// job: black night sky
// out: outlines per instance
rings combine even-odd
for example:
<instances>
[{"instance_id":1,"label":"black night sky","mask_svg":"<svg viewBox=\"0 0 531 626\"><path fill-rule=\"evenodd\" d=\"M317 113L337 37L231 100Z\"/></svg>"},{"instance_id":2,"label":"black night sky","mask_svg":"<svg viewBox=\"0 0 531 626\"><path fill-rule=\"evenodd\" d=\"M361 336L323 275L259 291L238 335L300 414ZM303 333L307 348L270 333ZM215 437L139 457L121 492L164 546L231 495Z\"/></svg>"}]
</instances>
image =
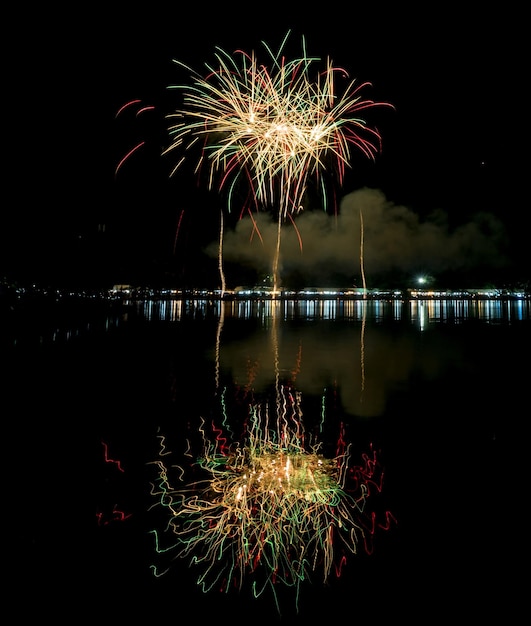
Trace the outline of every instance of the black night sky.
<instances>
[{"instance_id":1,"label":"black night sky","mask_svg":"<svg viewBox=\"0 0 531 626\"><path fill-rule=\"evenodd\" d=\"M468 14L447 4L424 12L412 7L334 9L239 5L204 7L156 2L141 6L91 5L84 16L62 15L60 22L46 12L38 37L25 30L20 35L32 60L19 80L25 97L22 113L16 191L3 208L0 275L9 282L105 288L117 283L144 284L217 284L217 262L210 250L219 233L219 196L200 186L188 170L169 180L174 157L160 155L168 143L166 116L180 104L168 86L187 79L173 58L203 73L205 63L213 63L216 46L229 52L241 49L264 54L263 41L275 51L288 31L292 31L285 54L300 55L303 36L310 56L329 57L358 81L371 83L364 96L395 106L371 111L370 120L382 135L382 150L374 162L355 154L341 193L356 208L364 189L379 193L369 201L374 207L373 238L367 240L367 270L374 281L399 280L421 270L449 283L515 285L528 284L530 274L522 129L524 125L524 43L522 10L485 8ZM254 269L237 236L229 234L226 259L232 282L252 280ZM323 269L330 263L330 274L310 272L308 280L329 280L343 261L325 253L326 238L316 231L321 246L312 264ZM154 109L148 114L115 116L122 105L135 98ZM140 140L146 144L114 175L118 162ZM306 226L305 243L310 251L313 231ZM293 270L305 275L302 261ZM341 280L352 280L347 270Z\"/></svg>"}]
</instances>

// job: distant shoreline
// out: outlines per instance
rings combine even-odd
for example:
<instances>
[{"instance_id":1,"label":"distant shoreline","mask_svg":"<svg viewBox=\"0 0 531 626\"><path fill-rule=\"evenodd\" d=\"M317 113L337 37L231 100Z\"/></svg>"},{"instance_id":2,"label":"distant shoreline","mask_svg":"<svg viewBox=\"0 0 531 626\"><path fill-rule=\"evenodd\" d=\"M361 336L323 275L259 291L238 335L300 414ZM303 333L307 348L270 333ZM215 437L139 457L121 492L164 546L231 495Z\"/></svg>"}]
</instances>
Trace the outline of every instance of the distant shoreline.
<instances>
[{"instance_id":1,"label":"distant shoreline","mask_svg":"<svg viewBox=\"0 0 531 626\"><path fill-rule=\"evenodd\" d=\"M364 291L360 290L316 288L297 291L285 290L274 292L267 289L249 289L227 290L222 293L220 289L159 289L124 287L119 289L88 290L25 289L0 294L0 303L7 307L19 304L83 304L83 303L169 300L224 300L235 301L258 300L306 301L313 300L340 300L344 301L383 300L409 301L416 300L531 300L531 292L524 290L488 289L436 290L419 290L415 289L399 290L385 290L373 289Z\"/></svg>"},{"instance_id":2,"label":"distant shoreline","mask_svg":"<svg viewBox=\"0 0 531 626\"><path fill-rule=\"evenodd\" d=\"M447 290L420 290L416 289L400 290L387 290L373 289L369 290L353 289L315 288L299 290L282 290L275 292L269 289L253 288L241 288L226 291L206 289L164 289L160 290L146 289L126 288L110 290L108 297L117 300L193 300L216 299L243 301L247 300L387 300L499 300L530 299L531 293L523 290L477 289Z\"/></svg>"}]
</instances>

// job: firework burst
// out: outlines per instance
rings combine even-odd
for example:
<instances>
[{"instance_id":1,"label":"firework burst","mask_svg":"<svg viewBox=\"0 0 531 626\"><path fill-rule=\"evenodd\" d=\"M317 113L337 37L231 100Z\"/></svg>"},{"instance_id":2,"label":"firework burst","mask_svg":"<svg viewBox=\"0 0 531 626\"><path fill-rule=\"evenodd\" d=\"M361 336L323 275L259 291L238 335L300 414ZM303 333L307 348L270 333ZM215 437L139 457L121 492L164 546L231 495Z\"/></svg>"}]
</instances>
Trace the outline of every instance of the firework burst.
<instances>
[{"instance_id":1,"label":"firework burst","mask_svg":"<svg viewBox=\"0 0 531 626\"><path fill-rule=\"evenodd\" d=\"M289 31L276 54L264 43L270 63L262 64L255 53L237 51L232 55L218 48L216 55L216 65L206 65L207 72L204 76L176 60L191 73L192 84L170 86L183 92L183 108L169 115L171 143L164 153L177 151L181 153L172 173L178 170L192 148L200 148L195 168L196 173L206 168L209 189L217 186L228 193L228 210L231 211L235 189L243 182L249 190L247 211L254 209L272 210L278 214L280 243L280 223L302 210L310 178L314 179L321 194L323 206L327 208L326 173L342 186L345 171L350 165L353 148L372 160L380 149L380 134L362 118L362 112L377 106L392 105L362 98L362 93L369 84L350 80L346 71L327 59L323 70L315 67L322 59L307 56L303 37L303 55L287 62L282 53L288 37ZM337 85L345 79L346 87L341 91Z\"/></svg>"}]
</instances>

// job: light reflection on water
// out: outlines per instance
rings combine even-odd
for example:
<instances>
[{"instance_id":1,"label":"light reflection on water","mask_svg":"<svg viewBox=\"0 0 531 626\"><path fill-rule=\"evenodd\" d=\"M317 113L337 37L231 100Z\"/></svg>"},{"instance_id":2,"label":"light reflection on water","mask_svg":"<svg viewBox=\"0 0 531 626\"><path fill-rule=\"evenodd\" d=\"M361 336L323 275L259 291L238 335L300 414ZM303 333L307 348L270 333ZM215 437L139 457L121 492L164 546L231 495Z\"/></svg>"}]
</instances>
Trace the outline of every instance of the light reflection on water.
<instances>
[{"instance_id":1,"label":"light reflection on water","mask_svg":"<svg viewBox=\"0 0 531 626\"><path fill-rule=\"evenodd\" d=\"M284 320L361 321L380 323L391 321L408 323L422 330L431 324L440 322L458 324L471 320L508 324L525 321L531 318L531 299L488 299L470 300L465 299L433 300L360 300L334 299L294 300L245 299L225 300L215 299L162 299L130 300L109 308L102 306L98 314L78 313L70 318L63 315L56 319L48 313L42 317L38 307L30 308L14 323L8 320L3 329L2 340L15 345L19 342L37 342L41 344L68 341L113 330L127 323L132 314L148 321L174 322L186 319L226 319L255 320L267 326L273 317Z\"/></svg>"},{"instance_id":2,"label":"light reflection on water","mask_svg":"<svg viewBox=\"0 0 531 626\"><path fill-rule=\"evenodd\" d=\"M385 413L389 397L398 390L405 390L414 377L432 383L470 377L470 373L489 364L496 368L496 358L506 358L510 343L487 331L493 326L507 328L530 320L529 300L322 300L204 300L155 300L132 303L137 316L151 322L176 322L189 320L205 322L201 332L207 336L208 322L218 327L211 331L213 346L205 352L215 365L215 389L224 378L243 388L261 392L279 375L292 381L302 393L320 396L325 389L337 388L346 414L364 417L380 416Z\"/></svg>"},{"instance_id":3,"label":"light reflection on water","mask_svg":"<svg viewBox=\"0 0 531 626\"><path fill-rule=\"evenodd\" d=\"M525 395L527 375L521 357L529 343L530 300L372 300L362 301L322 300L298 301L245 300L223 301L206 299L139 302L130 304L137 317L166 329L180 329L175 339L170 336L168 349L181 356L184 338L195 354L197 368L189 365L189 356L175 359L175 417L164 432L171 432L182 419L182 399L193 394L198 414L208 414L208 397L225 398L226 389L232 391L233 405L263 397L277 389L280 381L300 393L300 411L309 427L324 415L330 425L345 424L347 436L360 450L373 441L385 466L384 503L399 522L388 537L377 535L372 584L361 589L379 599L397 588L405 603L418 603L418 593L431 592L431 582L447 567L452 584L468 585L470 578L481 581L483 589L492 589L502 568L487 547L490 541L503 540L506 511L492 502L505 489L506 471L518 474L513 442L521 440L522 416L529 407ZM342 588L343 594L360 580L355 558ZM301 603L306 616L312 615L317 587ZM335 594L334 585L326 593Z\"/></svg>"},{"instance_id":4,"label":"light reflection on water","mask_svg":"<svg viewBox=\"0 0 531 626\"><path fill-rule=\"evenodd\" d=\"M519 508L527 489L527 439L529 369L526 360L531 339L530 300L323 300L202 300L134 300L96 315L36 323L39 311L31 311L7 338L17 337L13 350L4 350L3 393L18 428L11 438L21 459L34 510L69 510L70 491L61 489L65 474L93 471L76 458L89 437L94 440L97 499L88 503L107 524L97 526L97 576L87 604L100 595L115 603L117 587L128 591L120 612L134 589L149 602L152 618L163 623L158 611L166 606L170 618L192 606L206 607L200 617L237 614L245 605L245 620L256 613L272 617L277 611L243 597L233 604L223 598L204 597L184 565L168 578L155 581L148 570L154 559L146 520L147 464L155 459L159 427L174 451L181 451L191 428L215 415L216 402L231 395L231 407L275 388L278 379L300 393L300 407L309 429L326 413L328 436L341 422L353 447L353 461L374 442L385 470L381 506L397 517L397 527L376 537L373 556L353 560L344 577L322 592L316 584L300 604L307 624L319 608L329 622L344 619L344 609L374 621L375 606L390 605L389 618L408 617L427 597L433 607L448 606L454 616L467 598L475 616L490 598L507 605L499 586L510 578L520 541ZM46 581L63 539L64 520L50 514L36 520L28 515L25 541L32 549L31 569ZM75 487L76 500L86 500L79 484ZM86 562L80 557L79 567L86 576ZM65 577L71 578L71 568L63 568Z\"/></svg>"},{"instance_id":5,"label":"light reflection on water","mask_svg":"<svg viewBox=\"0 0 531 626\"><path fill-rule=\"evenodd\" d=\"M529 455L516 453L528 440L523 431L529 412L527 355L531 320L529 300L291 301L207 300L127 301L122 308L82 321L50 325L50 335L35 333L37 350L5 351L4 398L28 424L12 440L22 443L34 505L46 511L54 492L61 493L60 476L74 466L75 442L93 436L101 483L93 511L110 522L97 528L100 593L114 593L119 579L125 588L141 582L154 612L165 597L173 620L176 607L208 605L212 616L222 614L216 602L198 592L183 566L173 578L155 582L147 573L152 562L152 544L146 540L145 512L146 462L153 461L159 426L179 451L190 428L213 414L214 398L229 397L226 388L237 392L231 403L269 391L279 379L300 393L300 407L310 428L326 408L331 432L342 421L356 454L374 441L386 470L382 504L395 514L399 524L387 535L377 536L374 555L357 570L355 559L345 578L317 596L317 585L302 602L304 617L315 617L315 596L339 621L347 604L354 615L353 589L370 612L391 594L408 609L419 605L419 598L429 597L433 606L462 607L455 587L462 586L469 598L471 579L482 589L472 609L478 611L485 596L503 599L498 586L500 577L507 578L518 541L514 510L519 500L510 493L524 474L520 466ZM64 525L51 515L36 525L31 517L27 533L35 554L55 555L59 541L48 549L50 519L61 532ZM51 466L50 457L59 458L60 472ZM46 558L41 571L47 576L50 559ZM258 607L250 600L245 607L256 612ZM238 611L226 602L224 609Z\"/></svg>"},{"instance_id":6,"label":"light reflection on water","mask_svg":"<svg viewBox=\"0 0 531 626\"><path fill-rule=\"evenodd\" d=\"M272 317L273 313L285 319L358 320L369 318L375 321L391 319L398 321L407 320L423 329L428 323L442 321L456 323L471 319L483 320L490 322L509 322L530 319L530 299L496 300L468 300L462 299L442 300L352 300L330 299L302 300L242 300L226 301L204 299L194 300L172 299L168 300L148 300L128 303L149 320L176 321L186 316L199 316L220 315L222 306L224 317L266 320Z\"/></svg>"},{"instance_id":7,"label":"light reflection on water","mask_svg":"<svg viewBox=\"0 0 531 626\"><path fill-rule=\"evenodd\" d=\"M175 387L185 394L194 384L188 377L201 376L205 390L210 386L214 394L224 380L261 393L279 375L292 381L302 393L319 396L327 389L338 389L346 414L364 417L380 416L385 413L391 395L398 390L410 391L411 380L456 385L463 379L477 379L477 371L494 385L510 376L511 368L499 369L499 363L508 361L517 369L525 343L522 339L531 319L529 299L354 300L336 299L293 300L246 299L222 300L210 299L125 300L120 306L101 310L96 316L50 323L42 329L32 318L32 325L19 323L21 337L16 336L13 345L48 345L83 342L92 338L112 337L143 332L168 325L181 337L167 340L163 349L173 353ZM203 361L192 367L183 367L183 353ZM197 367L208 369L213 366L211 375L198 374ZM148 357L156 362L161 358L158 353ZM182 345L191 346L181 353ZM139 351L137 359L145 358Z\"/></svg>"}]
</instances>

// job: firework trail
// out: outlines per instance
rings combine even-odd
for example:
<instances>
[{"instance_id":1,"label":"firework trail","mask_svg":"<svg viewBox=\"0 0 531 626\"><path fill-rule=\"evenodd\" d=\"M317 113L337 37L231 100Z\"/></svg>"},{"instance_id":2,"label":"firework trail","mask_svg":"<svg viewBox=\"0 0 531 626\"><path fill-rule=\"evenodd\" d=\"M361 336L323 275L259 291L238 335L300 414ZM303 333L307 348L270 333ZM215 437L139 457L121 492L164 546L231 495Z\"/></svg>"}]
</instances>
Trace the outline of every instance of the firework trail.
<instances>
[{"instance_id":1,"label":"firework trail","mask_svg":"<svg viewBox=\"0 0 531 626\"><path fill-rule=\"evenodd\" d=\"M125 112L135 108L135 117L137 118L144 113L148 111L154 111L155 107L152 105L144 105L140 99L133 99L121 106L115 115L115 119L116 119ZM144 146L146 142L143 139L127 152L119 161L115 169L115 177L117 176L122 167L138 150Z\"/></svg>"},{"instance_id":2,"label":"firework trail","mask_svg":"<svg viewBox=\"0 0 531 626\"><path fill-rule=\"evenodd\" d=\"M380 148L380 134L361 117L362 112L380 105L391 105L362 98L362 92L370 83L359 84L349 78L347 72L327 59L324 68L313 71L320 58L307 56L303 37L302 55L289 62L284 58L283 52L289 31L276 54L263 42L270 62L262 64L256 54L238 50L232 55L217 47L215 66L206 64L207 72L204 76L180 62L174 61L191 73L191 84L176 85L169 88L183 91L183 107L168 116L171 141L164 153L180 151L180 157L172 171L172 175L178 170L190 151L198 149L195 172L205 169L209 188L216 186L227 192L229 213L238 187L245 185L249 190L246 210L273 210L279 217L278 239L274 267L274 293L278 284L278 269L281 227L287 217L302 211L310 179L314 179L320 192L325 210L327 206L327 177L341 186L346 168L350 166L352 147L373 160ZM347 80L346 87L340 91L336 85L343 79Z\"/></svg>"}]
</instances>

